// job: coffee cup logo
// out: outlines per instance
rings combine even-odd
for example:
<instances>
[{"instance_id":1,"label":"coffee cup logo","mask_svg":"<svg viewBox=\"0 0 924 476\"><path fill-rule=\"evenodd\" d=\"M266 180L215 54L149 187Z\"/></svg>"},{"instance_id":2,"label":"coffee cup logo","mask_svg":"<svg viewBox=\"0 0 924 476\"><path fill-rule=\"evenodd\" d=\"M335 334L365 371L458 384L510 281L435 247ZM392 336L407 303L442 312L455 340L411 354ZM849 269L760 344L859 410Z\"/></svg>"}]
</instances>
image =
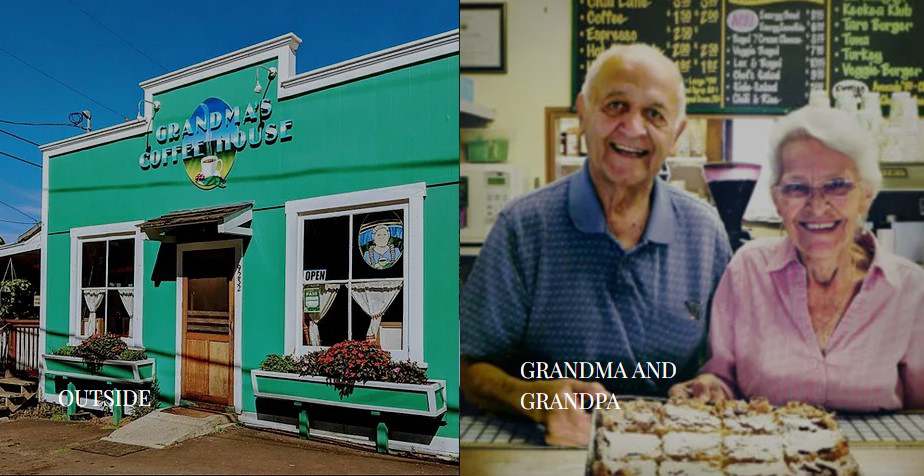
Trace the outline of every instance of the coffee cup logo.
<instances>
[{"instance_id":1,"label":"coffee cup logo","mask_svg":"<svg viewBox=\"0 0 924 476\"><path fill-rule=\"evenodd\" d=\"M221 174L223 161L215 156L206 156L201 161L201 168L203 176L206 178L217 176Z\"/></svg>"},{"instance_id":2,"label":"coffee cup logo","mask_svg":"<svg viewBox=\"0 0 924 476\"><path fill-rule=\"evenodd\" d=\"M238 117L234 114L234 110L223 100L213 97L205 100L195 109L188 122L194 131L189 141L200 145L204 154L201 158L184 161L187 173L192 182L199 188L205 190L226 187L227 177L234 162L237 150L230 139L238 136Z\"/></svg>"}]
</instances>

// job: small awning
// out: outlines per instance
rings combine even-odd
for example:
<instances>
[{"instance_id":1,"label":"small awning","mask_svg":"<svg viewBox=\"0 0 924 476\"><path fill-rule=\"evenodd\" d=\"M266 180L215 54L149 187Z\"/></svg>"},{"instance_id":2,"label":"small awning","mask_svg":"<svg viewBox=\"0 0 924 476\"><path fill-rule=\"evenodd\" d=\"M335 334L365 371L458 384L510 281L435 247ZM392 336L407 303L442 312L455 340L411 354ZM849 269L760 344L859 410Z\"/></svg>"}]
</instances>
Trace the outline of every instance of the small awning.
<instances>
[{"instance_id":1,"label":"small awning","mask_svg":"<svg viewBox=\"0 0 924 476\"><path fill-rule=\"evenodd\" d=\"M197 231L203 234L234 235L241 236L252 236L252 231L249 226L252 221L252 202L174 211L167 214L144 222L138 225L149 239L164 242L176 242L178 233L185 231Z\"/></svg>"}]
</instances>

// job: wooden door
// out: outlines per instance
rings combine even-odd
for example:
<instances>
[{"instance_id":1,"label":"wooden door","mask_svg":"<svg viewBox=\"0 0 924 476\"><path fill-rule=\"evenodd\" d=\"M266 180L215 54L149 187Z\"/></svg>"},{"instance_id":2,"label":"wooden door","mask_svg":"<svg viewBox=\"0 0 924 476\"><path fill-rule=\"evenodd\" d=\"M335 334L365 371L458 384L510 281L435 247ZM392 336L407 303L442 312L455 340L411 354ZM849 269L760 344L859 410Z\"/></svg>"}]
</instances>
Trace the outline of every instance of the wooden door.
<instances>
[{"instance_id":1,"label":"wooden door","mask_svg":"<svg viewBox=\"0 0 924 476\"><path fill-rule=\"evenodd\" d=\"M232 276L236 267L234 247L216 249L183 251L182 267L183 303L183 352L181 398L216 407L222 410L229 405L233 405L234 336L235 295Z\"/></svg>"}]
</instances>

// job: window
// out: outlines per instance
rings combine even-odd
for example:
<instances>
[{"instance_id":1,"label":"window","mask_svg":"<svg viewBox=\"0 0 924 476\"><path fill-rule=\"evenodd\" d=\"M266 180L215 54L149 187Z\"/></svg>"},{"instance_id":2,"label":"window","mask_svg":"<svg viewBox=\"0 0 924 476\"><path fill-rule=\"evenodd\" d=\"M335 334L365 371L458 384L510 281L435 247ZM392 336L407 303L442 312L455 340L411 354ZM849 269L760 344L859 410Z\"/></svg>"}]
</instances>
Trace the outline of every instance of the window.
<instances>
[{"instance_id":1,"label":"window","mask_svg":"<svg viewBox=\"0 0 924 476\"><path fill-rule=\"evenodd\" d=\"M301 353L325 348L345 340L374 340L396 358L422 361L421 273L419 264L422 253L422 226L420 222L424 185L420 184L302 200L287 203L287 223L290 239L287 268L290 277L288 317L292 348Z\"/></svg>"},{"instance_id":2,"label":"window","mask_svg":"<svg viewBox=\"0 0 924 476\"><path fill-rule=\"evenodd\" d=\"M72 295L72 312L71 327L72 341L87 337L95 333L109 333L123 337L131 345L141 342L138 311L140 310L141 259L141 239L133 224L81 228L72 230L72 280L75 284Z\"/></svg>"}]
</instances>

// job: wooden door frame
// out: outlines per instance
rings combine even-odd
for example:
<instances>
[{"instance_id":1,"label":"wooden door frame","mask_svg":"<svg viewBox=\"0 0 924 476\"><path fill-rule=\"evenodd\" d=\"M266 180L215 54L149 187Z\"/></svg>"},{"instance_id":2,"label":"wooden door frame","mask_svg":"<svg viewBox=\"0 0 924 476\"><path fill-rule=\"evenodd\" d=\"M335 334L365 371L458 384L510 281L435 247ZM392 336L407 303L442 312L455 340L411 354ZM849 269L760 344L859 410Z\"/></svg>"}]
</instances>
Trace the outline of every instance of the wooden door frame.
<instances>
[{"instance_id":1,"label":"wooden door frame","mask_svg":"<svg viewBox=\"0 0 924 476\"><path fill-rule=\"evenodd\" d=\"M234 291L234 318L232 330L233 350L233 405L236 412L240 413L242 409L241 331L242 327L242 278L243 270L242 255L243 243L241 239L190 243L177 245L176 260L177 265L176 270L177 277L176 284L176 312L175 316L176 334L176 340L175 404L179 406L182 392L183 360L183 305L185 297L183 291L183 253L187 251L194 251L229 248L235 249L235 261L237 265L232 278L232 284Z\"/></svg>"}]
</instances>

